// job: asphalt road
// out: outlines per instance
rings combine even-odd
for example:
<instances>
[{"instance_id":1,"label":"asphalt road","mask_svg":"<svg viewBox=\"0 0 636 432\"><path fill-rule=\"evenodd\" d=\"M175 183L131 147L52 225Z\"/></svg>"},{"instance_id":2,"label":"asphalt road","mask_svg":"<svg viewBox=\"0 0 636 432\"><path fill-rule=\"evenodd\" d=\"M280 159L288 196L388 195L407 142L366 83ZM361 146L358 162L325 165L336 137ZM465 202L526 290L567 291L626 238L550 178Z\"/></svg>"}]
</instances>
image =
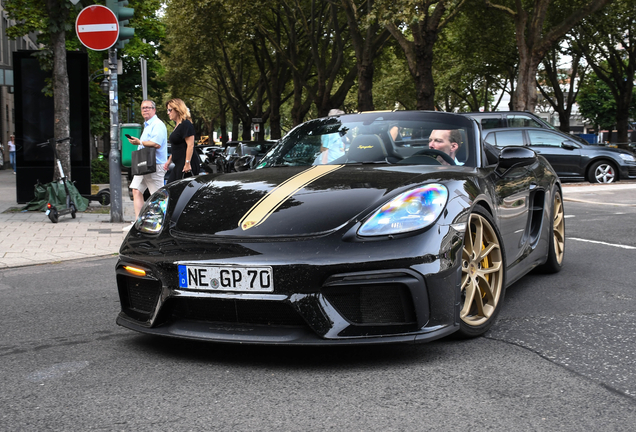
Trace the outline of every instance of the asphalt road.
<instances>
[{"instance_id":1,"label":"asphalt road","mask_svg":"<svg viewBox=\"0 0 636 432\"><path fill-rule=\"evenodd\" d=\"M395 345L379 347L294 348L233 346L162 339L142 335L117 327L114 322L119 309L114 278L115 258L0 270L0 327L0 426L1 430L140 431L349 430L353 431L454 430L539 431L632 431L636 422L636 266L636 208L566 202L566 258L564 271L556 275L530 274L509 288L500 319L485 337L467 341L445 340L423 345Z\"/></svg>"}]
</instances>

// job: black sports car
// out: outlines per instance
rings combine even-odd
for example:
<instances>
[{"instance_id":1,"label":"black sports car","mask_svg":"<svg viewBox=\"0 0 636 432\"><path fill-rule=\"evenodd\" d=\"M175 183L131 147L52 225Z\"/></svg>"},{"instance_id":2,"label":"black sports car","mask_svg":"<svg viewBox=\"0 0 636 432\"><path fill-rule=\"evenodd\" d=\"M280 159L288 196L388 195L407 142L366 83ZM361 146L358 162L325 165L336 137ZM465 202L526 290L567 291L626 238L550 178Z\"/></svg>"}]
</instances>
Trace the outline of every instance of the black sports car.
<instances>
[{"instance_id":1,"label":"black sports car","mask_svg":"<svg viewBox=\"0 0 636 432\"><path fill-rule=\"evenodd\" d=\"M264 344L339 344L430 341L457 332L466 338L483 334L493 323L500 311L506 287L536 267L552 272L560 271L564 256L564 214L560 181L546 160L524 147L497 149L482 142L479 125L473 119L449 113L402 111L364 113L316 119L297 126L267 153L256 169L237 173L204 175L175 182L157 191L145 205L121 247L116 273L122 310L116 323L137 331L163 336L224 342ZM445 145L448 151L433 148Z\"/></svg>"}]
</instances>

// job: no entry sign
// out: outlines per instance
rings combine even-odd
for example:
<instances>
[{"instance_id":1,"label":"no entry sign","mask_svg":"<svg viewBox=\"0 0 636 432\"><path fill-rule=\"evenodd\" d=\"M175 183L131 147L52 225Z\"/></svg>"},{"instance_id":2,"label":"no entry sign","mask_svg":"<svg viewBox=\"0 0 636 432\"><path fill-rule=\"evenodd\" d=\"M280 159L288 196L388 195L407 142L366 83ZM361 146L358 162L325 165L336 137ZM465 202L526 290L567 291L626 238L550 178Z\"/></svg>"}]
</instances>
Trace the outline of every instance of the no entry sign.
<instances>
[{"instance_id":1,"label":"no entry sign","mask_svg":"<svg viewBox=\"0 0 636 432\"><path fill-rule=\"evenodd\" d=\"M116 15L107 7L100 5L92 5L81 10L77 17L75 27L78 37L84 46L93 50L100 51L108 49L114 45L118 39L119 35L119 25Z\"/></svg>"}]
</instances>

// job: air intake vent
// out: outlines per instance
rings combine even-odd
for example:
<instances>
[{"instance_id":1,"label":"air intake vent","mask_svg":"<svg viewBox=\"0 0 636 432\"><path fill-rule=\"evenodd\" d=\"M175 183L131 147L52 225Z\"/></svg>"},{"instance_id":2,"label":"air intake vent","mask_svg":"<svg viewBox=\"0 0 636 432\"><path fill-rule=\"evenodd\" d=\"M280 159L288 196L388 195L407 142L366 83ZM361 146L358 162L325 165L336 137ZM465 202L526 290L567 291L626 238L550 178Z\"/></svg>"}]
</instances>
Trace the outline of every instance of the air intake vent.
<instances>
[{"instance_id":1,"label":"air intake vent","mask_svg":"<svg viewBox=\"0 0 636 432\"><path fill-rule=\"evenodd\" d=\"M185 319L209 322L218 322L252 324L279 325L305 325L304 321L288 303L273 301L232 300L176 298L170 300L166 306L170 312L171 317L177 319Z\"/></svg>"},{"instance_id":2,"label":"air intake vent","mask_svg":"<svg viewBox=\"0 0 636 432\"><path fill-rule=\"evenodd\" d=\"M411 324L416 322L412 300L409 290L401 284L387 284L385 285L367 285L330 287L324 290L324 295L333 306L349 321L355 324L373 324L377 325L402 324Z\"/></svg>"},{"instance_id":3,"label":"air intake vent","mask_svg":"<svg viewBox=\"0 0 636 432\"><path fill-rule=\"evenodd\" d=\"M155 309L161 292L161 284L159 281L129 277L122 275L118 275L118 284L121 304L124 312L129 316L137 320L144 321L148 320Z\"/></svg>"}]
</instances>

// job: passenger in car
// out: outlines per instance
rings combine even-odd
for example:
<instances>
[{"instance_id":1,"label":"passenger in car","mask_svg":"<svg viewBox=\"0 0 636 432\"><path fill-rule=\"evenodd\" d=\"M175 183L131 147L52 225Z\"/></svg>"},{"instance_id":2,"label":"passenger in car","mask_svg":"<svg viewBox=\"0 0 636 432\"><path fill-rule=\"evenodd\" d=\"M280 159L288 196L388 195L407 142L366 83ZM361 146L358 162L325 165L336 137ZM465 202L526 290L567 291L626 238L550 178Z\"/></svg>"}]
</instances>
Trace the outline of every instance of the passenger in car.
<instances>
[{"instance_id":1,"label":"passenger in car","mask_svg":"<svg viewBox=\"0 0 636 432\"><path fill-rule=\"evenodd\" d=\"M345 143L339 132L330 134L322 135L321 140L320 154L314 164L325 164L329 163L345 154Z\"/></svg>"},{"instance_id":2,"label":"passenger in car","mask_svg":"<svg viewBox=\"0 0 636 432\"><path fill-rule=\"evenodd\" d=\"M393 126L389 128L389 133L391 137L394 142L401 141L402 141L401 131L399 126L395 125L393 125Z\"/></svg>"},{"instance_id":3,"label":"passenger in car","mask_svg":"<svg viewBox=\"0 0 636 432\"><path fill-rule=\"evenodd\" d=\"M461 133L457 130L433 130L429 137L429 148L432 149L442 151L450 156L454 159L456 165L464 165L464 162L457 161L456 154L462 144ZM440 156L439 161L445 165L449 165Z\"/></svg>"}]
</instances>

